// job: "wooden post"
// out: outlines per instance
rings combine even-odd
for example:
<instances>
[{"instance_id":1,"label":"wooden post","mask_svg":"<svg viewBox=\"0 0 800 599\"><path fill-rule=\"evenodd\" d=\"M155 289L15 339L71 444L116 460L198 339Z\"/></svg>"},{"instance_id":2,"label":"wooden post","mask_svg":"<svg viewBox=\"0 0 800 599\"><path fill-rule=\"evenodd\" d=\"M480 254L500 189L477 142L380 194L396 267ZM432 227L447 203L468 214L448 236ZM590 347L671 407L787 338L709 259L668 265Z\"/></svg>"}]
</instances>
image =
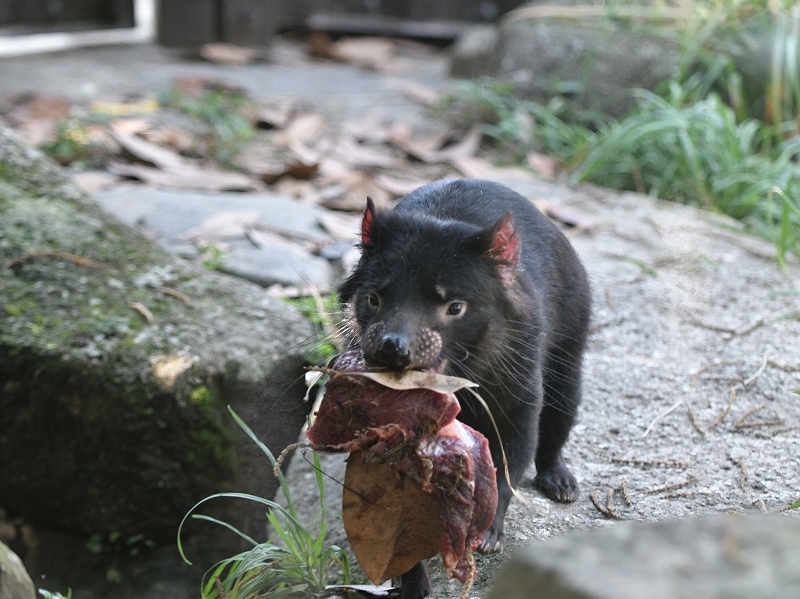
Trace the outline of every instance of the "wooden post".
<instances>
[{"instance_id":1,"label":"wooden post","mask_svg":"<svg viewBox=\"0 0 800 599\"><path fill-rule=\"evenodd\" d=\"M206 43L220 40L220 32L219 5L217 0L159 0L157 9L158 23L157 40L159 44L170 47L197 48Z\"/></svg>"}]
</instances>

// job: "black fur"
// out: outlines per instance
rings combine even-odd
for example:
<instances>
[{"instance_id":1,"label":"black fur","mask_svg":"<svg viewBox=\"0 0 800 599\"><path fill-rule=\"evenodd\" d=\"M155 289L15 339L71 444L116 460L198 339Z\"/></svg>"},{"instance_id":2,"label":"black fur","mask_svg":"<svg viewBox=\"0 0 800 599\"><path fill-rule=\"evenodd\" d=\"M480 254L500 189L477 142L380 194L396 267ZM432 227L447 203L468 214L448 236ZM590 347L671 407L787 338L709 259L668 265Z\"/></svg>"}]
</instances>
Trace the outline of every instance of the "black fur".
<instances>
[{"instance_id":1,"label":"black fur","mask_svg":"<svg viewBox=\"0 0 800 599\"><path fill-rule=\"evenodd\" d=\"M340 289L340 298L348 311L355 344L360 344L369 364L395 369L432 368L476 381L497 422L508 462L511 484L517 488L527 467L534 458L537 472L535 483L551 500L574 501L578 492L577 483L560 456L580 403L581 361L590 318L590 292L585 271L565 236L526 199L502 185L478 180L448 180L427 185L406 196L393 211L375 212L370 203L364 218L361 262ZM503 521L512 494L505 478L498 438L484 409L468 393L458 393L462 409L459 418L488 437L498 475L498 507L494 521L484 539L481 551L499 551L504 544ZM403 577L403 599L418 599L431 594L426 567L421 563Z\"/></svg>"}]
</instances>

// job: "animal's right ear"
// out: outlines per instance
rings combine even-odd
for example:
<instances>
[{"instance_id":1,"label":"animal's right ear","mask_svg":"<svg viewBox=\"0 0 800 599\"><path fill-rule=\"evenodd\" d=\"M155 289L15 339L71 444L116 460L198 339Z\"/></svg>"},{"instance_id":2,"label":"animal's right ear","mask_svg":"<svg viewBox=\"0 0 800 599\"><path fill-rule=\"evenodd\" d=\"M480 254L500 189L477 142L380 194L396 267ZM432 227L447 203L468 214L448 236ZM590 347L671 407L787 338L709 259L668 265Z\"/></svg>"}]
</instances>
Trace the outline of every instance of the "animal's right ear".
<instances>
[{"instance_id":1,"label":"animal's right ear","mask_svg":"<svg viewBox=\"0 0 800 599\"><path fill-rule=\"evenodd\" d=\"M374 239L373 241L372 231L374 220L375 207L371 198L367 196L367 205L363 215L361 231L361 241L364 246L374 245Z\"/></svg>"}]
</instances>

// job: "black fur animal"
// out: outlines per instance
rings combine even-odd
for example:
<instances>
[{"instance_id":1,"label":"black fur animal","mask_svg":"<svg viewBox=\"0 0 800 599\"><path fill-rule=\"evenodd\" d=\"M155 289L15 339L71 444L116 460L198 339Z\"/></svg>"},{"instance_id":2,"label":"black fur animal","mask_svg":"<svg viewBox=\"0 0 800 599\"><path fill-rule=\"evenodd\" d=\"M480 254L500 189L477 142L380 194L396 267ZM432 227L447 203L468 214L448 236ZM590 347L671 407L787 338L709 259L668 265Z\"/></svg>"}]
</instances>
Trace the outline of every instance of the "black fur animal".
<instances>
[{"instance_id":1,"label":"black fur animal","mask_svg":"<svg viewBox=\"0 0 800 599\"><path fill-rule=\"evenodd\" d=\"M409 194L391 211L376 211L369 200L362 224L362 254L359 264L339 290L355 338L370 365L399 370L411 368L432 369L476 381L497 422L508 461L511 484L518 487L526 467L535 459L537 487L555 501L570 502L578 498L577 482L562 460L561 451L574 421L581 394L581 363L590 317L590 291L584 269L566 237L524 197L501 185L481 180L448 180L427 185ZM469 394L459 394L462 411L458 418L487 436L498 473L498 509L480 549L488 553L501 550L504 544L503 521L512 493L503 473L500 442L484 409ZM432 593L424 561L402 578L402 599L419 599Z\"/></svg>"}]
</instances>

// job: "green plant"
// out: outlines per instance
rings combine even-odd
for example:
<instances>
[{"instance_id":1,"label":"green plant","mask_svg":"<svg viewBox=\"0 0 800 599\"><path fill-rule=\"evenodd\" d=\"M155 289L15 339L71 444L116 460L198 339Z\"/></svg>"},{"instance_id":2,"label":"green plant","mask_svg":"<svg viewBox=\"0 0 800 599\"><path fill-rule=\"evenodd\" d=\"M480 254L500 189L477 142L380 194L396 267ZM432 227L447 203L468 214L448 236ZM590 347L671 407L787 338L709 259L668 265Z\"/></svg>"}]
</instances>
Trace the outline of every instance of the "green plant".
<instances>
[{"instance_id":1,"label":"green plant","mask_svg":"<svg viewBox=\"0 0 800 599\"><path fill-rule=\"evenodd\" d=\"M795 509L800 508L800 499L797 499L790 507L790 509Z\"/></svg>"},{"instance_id":2,"label":"green plant","mask_svg":"<svg viewBox=\"0 0 800 599\"><path fill-rule=\"evenodd\" d=\"M97 145L93 139L86 123L76 117L70 117L55 126L55 139L42 147L44 152L63 165L68 165L78 161L88 160L94 157L97 150Z\"/></svg>"},{"instance_id":3,"label":"green plant","mask_svg":"<svg viewBox=\"0 0 800 599\"><path fill-rule=\"evenodd\" d=\"M315 332L314 342L306 357L307 361L312 364L324 366L328 364L332 358L340 353L341 347L337 346L335 331L342 327L339 321L339 301L336 293L331 293L325 296L314 297L310 296L287 300L298 309L311 322Z\"/></svg>"},{"instance_id":4,"label":"green plant","mask_svg":"<svg viewBox=\"0 0 800 599\"><path fill-rule=\"evenodd\" d=\"M210 270L221 270L225 262L225 258L224 251L217 245L213 243L209 243L201 248L201 255L203 259L203 265Z\"/></svg>"},{"instance_id":5,"label":"green plant","mask_svg":"<svg viewBox=\"0 0 800 599\"><path fill-rule=\"evenodd\" d=\"M249 119L241 113L248 104L248 100L243 94L223 89L215 89L205 90L196 94L184 94L176 88L166 95L162 102L205 124L208 128L207 140L209 153L221 163L230 165L232 160L253 137L254 129Z\"/></svg>"},{"instance_id":6,"label":"green plant","mask_svg":"<svg viewBox=\"0 0 800 599\"><path fill-rule=\"evenodd\" d=\"M243 493L222 493L213 495L196 504L183 519L177 533L178 549L185 562L191 563L185 555L181 541L181 531L188 517L212 522L229 529L254 546L251 550L221 561L205 575L202 591L202 599L246 599L250 598L287 599L313 598L333 582L348 584L350 576L349 561L344 550L334 545L325 547L327 524L324 503L324 485L318 457L313 456L320 503L319 517L315 533L308 530L300 521L285 478L278 467L276 470L281 490L286 500L286 507L267 499ZM267 517L274 533L273 537L265 543L259 543L230 524L208 516L193 513L202 503L218 497L240 498L256 502L269 507ZM276 464L274 455L230 407L229 411L237 424L264 453L274 468Z\"/></svg>"},{"instance_id":7,"label":"green plant","mask_svg":"<svg viewBox=\"0 0 800 599\"><path fill-rule=\"evenodd\" d=\"M68 589L67 595L63 595L57 592L54 593L43 589L38 589L38 593L42 595L46 599L72 599L72 589Z\"/></svg>"}]
</instances>

